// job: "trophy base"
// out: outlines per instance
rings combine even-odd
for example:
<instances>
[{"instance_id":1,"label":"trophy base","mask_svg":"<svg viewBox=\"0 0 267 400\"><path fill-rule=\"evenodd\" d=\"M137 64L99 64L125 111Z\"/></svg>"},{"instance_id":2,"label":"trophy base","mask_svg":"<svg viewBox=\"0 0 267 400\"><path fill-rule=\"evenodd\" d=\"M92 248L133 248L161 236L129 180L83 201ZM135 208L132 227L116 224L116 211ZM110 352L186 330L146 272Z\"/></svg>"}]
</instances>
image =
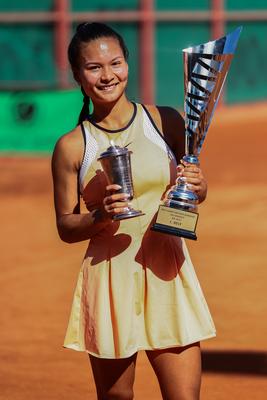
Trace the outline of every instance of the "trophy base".
<instances>
[{"instance_id":1,"label":"trophy base","mask_svg":"<svg viewBox=\"0 0 267 400\"><path fill-rule=\"evenodd\" d=\"M182 229L174 228L164 225L155 223L151 228L151 230L156 231L158 231L162 233L170 234L172 235L187 238L185 239L197 240L197 237L195 233L193 232L187 231Z\"/></svg>"},{"instance_id":2,"label":"trophy base","mask_svg":"<svg viewBox=\"0 0 267 400\"><path fill-rule=\"evenodd\" d=\"M114 221L120 220L132 218L144 215L143 211L131 209L129 211L124 213L118 214L112 217Z\"/></svg>"},{"instance_id":3,"label":"trophy base","mask_svg":"<svg viewBox=\"0 0 267 400\"><path fill-rule=\"evenodd\" d=\"M157 231L164 233L178 236L193 240L197 240L197 237L195 231L198 218L198 214L194 212L186 211L161 205L159 208L157 218L155 224L151 228L152 230Z\"/></svg>"}]
</instances>

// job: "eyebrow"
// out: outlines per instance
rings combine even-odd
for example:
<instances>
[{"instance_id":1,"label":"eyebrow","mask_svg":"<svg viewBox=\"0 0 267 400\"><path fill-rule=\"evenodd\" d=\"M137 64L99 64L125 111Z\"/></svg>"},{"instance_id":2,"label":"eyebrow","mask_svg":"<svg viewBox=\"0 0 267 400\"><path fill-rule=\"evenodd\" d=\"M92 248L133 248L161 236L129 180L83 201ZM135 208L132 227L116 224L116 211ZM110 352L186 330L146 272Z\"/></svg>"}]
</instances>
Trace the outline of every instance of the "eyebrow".
<instances>
[{"instance_id":1,"label":"eyebrow","mask_svg":"<svg viewBox=\"0 0 267 400\"><path fill-rule=\"evenodd\" d=\"M86 62L85 60L85 65L101 65L101 62L95 61L88 61ZM111 63L119 59L123 59L125 57L121 56L117 56L110 61Z\"/></svg>"}]
</instances>

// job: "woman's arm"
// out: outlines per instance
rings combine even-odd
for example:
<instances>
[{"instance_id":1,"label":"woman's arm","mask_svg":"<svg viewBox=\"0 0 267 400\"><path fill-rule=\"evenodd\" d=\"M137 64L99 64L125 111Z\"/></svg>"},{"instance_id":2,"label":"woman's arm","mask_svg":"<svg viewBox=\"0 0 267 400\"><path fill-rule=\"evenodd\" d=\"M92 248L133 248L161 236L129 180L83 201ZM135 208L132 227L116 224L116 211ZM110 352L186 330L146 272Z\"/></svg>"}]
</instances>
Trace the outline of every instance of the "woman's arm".
<instances>
[{"instance_id":1,"label":"woman's arm","mask_svg":"<svg viewBox=\"0 0 267 400\"><path fill-rule=\"evenodd\" d=\"M96 217L95 212L83 214L79 213L78 177L78 173L82 158L83 150L82 134L76 129L60 138L55 147L52 158L52 170L54 190L54 201L57 227L60 238L64 241L70 243L81 241L89 238L97 228L100 229L100 225L96 223Z\"/></svg>"},{"instance_id":2,"label":"woman's arm","mask_svg":"<svg viewBox=\"0 0 267 400\"><path fill-rule=\"evenodd\" d=\"M89 239L103 228L106 224L111 222L111 218L115 214L121 213L129 205L126 198L126 195L122 193L119 194L115 191L121 188L117 185L113 185L107 186L107 196L103 199L103 204L100 208L87 213L80 214L79 205L78 182L78 176L83 154L83 139L79 127L73 131L59 139L54 150L52 160L52 170L54 190L54 199L57 227L60 238L67 243L73 243Z\"/></svg>"},{"instance_id":3,"label":"woman's arm","mask_svg":"<svg viewBox=\"0 0 267 400\"><path fill-rule=\"evenodd\" d=\"M182 177L184 178L189 186L189 188L197 194L199 199L199 203L205 200L207 193L207 184L200 167L192 164L186 163L181 159L185 153L185 128L184 119L178 111L170 107L165 107L147 106L148 111L150 112L153 119L158 128L162 133L173 152L176 158L178 164L177 169L177 178Z\"/></svg>"}]
</instances>

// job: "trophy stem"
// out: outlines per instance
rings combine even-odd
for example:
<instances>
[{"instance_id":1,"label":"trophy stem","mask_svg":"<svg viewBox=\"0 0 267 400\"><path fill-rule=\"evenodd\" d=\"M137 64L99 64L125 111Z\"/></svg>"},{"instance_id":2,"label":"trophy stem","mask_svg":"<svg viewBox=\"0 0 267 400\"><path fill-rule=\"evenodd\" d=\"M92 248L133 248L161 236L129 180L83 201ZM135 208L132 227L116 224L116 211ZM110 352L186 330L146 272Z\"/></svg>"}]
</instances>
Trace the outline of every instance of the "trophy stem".
<instances>
[{"instance_id":1,"label":"trophy stem","mask_svg":"<svg viewBox=\"0 0 267 400\"><path fill-rule=\"evenodd\" d=\"M116 220L120 220L132 218L144 215L144 213L143 212L139 210L135 210L131 208L129 208L129 210L124 213L113 216L113 220L118 221Z\"/></svg>"},{"instance_id":2,"label":"trophy stem","mask_svg":"<svg viewBox=\"0 0 267 400\"><path fill-rule=\"evenodd\" d=\"M191 154L186 154L183 158L184 161L191 164L198 165L199 165L199 161L198 156Z\"/></svg>"},{"instance_id":3,"label":"trophy stem","mask_svg":"<svg viewBox=\"0 0 267 400\"><path fill-rule=\"evenodd\" d=\"M186 211L197 212L198 197L194 191L190 190L186 182L184 182L183 178L178 178L176 185L172 187L171 191L168 193L167 198L164 203L167 206L181 209ZM187 154L182 158L185 162L196 165L199 165L199 161L197 156L192 154Z\"/></svg>"},{"instance_id":4,"label":"trophy stem","mask_svg":"<svg viewBox=\"0 0 267 400\"><path fill-rule=\"evenodd\" d=\"M167 196L167 198L164 203L167 206L175 208L179 208L186 211L197 212L198 197L195 192L191 191L186 184L182 184L178 183L178 185L174 186Z\"/></svg>"}]
</instances>

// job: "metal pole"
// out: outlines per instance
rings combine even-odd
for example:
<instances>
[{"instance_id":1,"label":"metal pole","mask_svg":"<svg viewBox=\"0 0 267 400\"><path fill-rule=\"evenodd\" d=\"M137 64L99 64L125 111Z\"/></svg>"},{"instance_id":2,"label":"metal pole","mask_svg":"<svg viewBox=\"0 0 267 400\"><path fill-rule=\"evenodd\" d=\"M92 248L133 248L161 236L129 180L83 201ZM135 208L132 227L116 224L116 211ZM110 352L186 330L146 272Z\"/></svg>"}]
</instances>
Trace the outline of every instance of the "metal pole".
<instances>
[{"instance_id":1,"label":"metal pole","mask_svg":"<svg viewBox=\"0 0 267 400\"><path fill-rule=\"evenodd\" d=\"M211 35L213 40L221 37L224 36L225 32L225 17L224 0L212 0L211 5ZM218 105L218 107L221 107L225 105L226 87L224 85Z\"/></svg>"},{"instance_id":2,"label":"metal pole","mask_svg":"<svg viewBox=\"0 0 267 400\"><path fill-rule=\"evenodd\" d=\"M154 4L154 0L140 0L140 9L141 18L140 25L140 40L139 44L140 54L140 79L141 101L145 104L154 104L154 84L155 80L154 71L154 44L155 22Z\"/></svg>"},{"instance_id":3,"label":"metal pole","mask_svg":"<svg viewBox=\"0 0 267 400\"><path fill-rule=\"evenodd\" d=\"M224 35L225 29L225 15L224 0L212 0L211 3L211 33L212 39L216 39Z\"/></svg>"},{"instance_id":4,"label":"metal pole","mask_svg":"<svg viewBox=\"0 0 267 400\"><path fill-rule=\"evenodd\" d=\"M55 0L54 4L57 14L57 18L55 22L54 36L55 50L55 56L57 68L57 74L58 84L61 89L68 88L69 84L68 74L69 66L67 55L67 49L69 40L70 32L70 22L68 14L69 14L69 0Z\"/></svg>"},{"instance_id":5,"label":"metal pole","mask_svg":"<svg viewBox=\"0 0 267 400\"><path fill-rule=\"evenodd\" d=\"M218 13L214 7L214 12L209 10L205 11L154 11L153 19L158 22L205 22L210 23L212 20L216 31L218 24L215 22L219 20L224 21L267 21L267 8L259 10L222 11ZM144 21L143 22L151 20L151 14L143 13L140 11L118 11L78 12L69 12L67 16L70 22L98 21L105 22L110 22L114 21L124 23ZM0 12L0 23L6 25L16 23L22 24L35 23L45 23L54 22L58 20L59 15L57 11L39 12ZM224 32L221 28L220 32ZM219 36L215 33L215 37Z\"/></svg>"}]
</instances>

